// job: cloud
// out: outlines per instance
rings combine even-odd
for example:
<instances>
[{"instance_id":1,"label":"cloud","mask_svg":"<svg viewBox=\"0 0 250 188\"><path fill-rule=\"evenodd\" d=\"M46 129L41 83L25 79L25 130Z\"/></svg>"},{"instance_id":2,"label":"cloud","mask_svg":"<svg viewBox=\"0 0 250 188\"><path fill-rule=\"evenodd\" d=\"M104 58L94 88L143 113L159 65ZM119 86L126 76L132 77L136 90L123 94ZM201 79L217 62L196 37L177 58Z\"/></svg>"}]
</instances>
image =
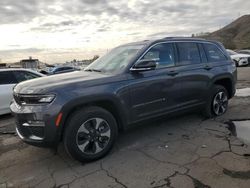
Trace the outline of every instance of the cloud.
<instances>
[{"instance_id":1,"label":"cloud","mask_svg":"<svg viewBox=\"0 0 250 188\"><path fill-rule=\"evenodd\" d=\"M93 0L73 0L69 1L57 0L1 0L0 3L0 49L0 56L9 60L9 53L4 49L10 49L18 54L24 53L27 54L32 53L32 50L22 51L22 48L31 49L47 49L46 52L61 48L69 51L73 49L82 49L82 56L90 54L97 49L105 51L119 44L140 40L170 36L189 36L193 33L206 32L210 32L218 29L229 23L241 14L249 13L250 1L240 0L233 0L229 1L223 0L212 0L208 1L198 0L187 1L183 0ZM50 59L54 59L58 57L53 55L53 53L49 53ZM36 54L44 54L44 51L37 51ZM61 59L65 52L60 51ZM15 53L11 53L14 59ZM68 58L70 53L67 53Z\"/></svg>"},{"instance_id":2,"label":"cloud","mask_svg":"<svg viewBox=\"0 0 250 188\"><path fill-rule=\"evenodd\" d=\"M46 6L48 3L52 3L55 1L53 0L44 0L40 1L32 0L25 0L21 1L11 0L1 0L0 3L0 15L1 19L0 22L1 24L20 23L27 22L31 21L34 17L40 16L43 14L41 10L43 9L47 9Z\"/></svg>"},{"instance_id":3,"label":"cloud","mask_svg":"<svg viewBox=\"0 0 250 188\"><path fill-rule=\"evenodd\" d=\"M1 50L1 53L3 53L10 56L14 54L15 53L34 53L43 52L44 50L45 49L33 48L20 49L16 48L18 49L5 50Z\"/></svg>"},{"instance_id":4,"label":"cloud","mask_svg":"<svg viewBox=\"0 0 250 188\"><path fill-rule=\"evenodd\" d=\"M63 20L65 21L53 22L48 22L41 24L38 26L37 26L30 28L31 31L48 32L62 32L64 31L71 30L70 28L74 26L80 25L82 23L77 21L71 20Z\"/></svg>"}]
</instances>

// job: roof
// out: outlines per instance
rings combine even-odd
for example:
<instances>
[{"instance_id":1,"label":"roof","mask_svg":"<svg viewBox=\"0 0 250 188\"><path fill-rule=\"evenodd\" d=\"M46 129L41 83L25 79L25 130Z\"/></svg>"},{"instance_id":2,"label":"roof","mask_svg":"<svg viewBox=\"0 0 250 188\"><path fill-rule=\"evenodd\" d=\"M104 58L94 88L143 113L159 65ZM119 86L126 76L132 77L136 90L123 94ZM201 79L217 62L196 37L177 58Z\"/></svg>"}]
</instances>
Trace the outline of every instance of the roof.
<instances>
[{"instance_id":1,"label":"roof","mask_svg":"<svg viewBox=\"0 0 250 188\"><path fill-rule=\"evenodd\" d=\"M200 42L198 41L202 42L203 41L216 42L212 40L207 40L202 38L186 37L165 37L160 39L146 40L135 42L130 43L126 44L123 45L147 45L160 42L171 41L193 41Z\"/></svg>"},{"instance_id":2,"label":"roof","mask_svg":"<svg viewBox=\"0 0 250 188\"><path fill-rule=\"evenodd\" d=\"M38 72L34 71L30 69L18 68L0 68L0 72L9 71L25 71L30 72L41 76L45 76L44 75Z\"/></svg>"}]
</instances>

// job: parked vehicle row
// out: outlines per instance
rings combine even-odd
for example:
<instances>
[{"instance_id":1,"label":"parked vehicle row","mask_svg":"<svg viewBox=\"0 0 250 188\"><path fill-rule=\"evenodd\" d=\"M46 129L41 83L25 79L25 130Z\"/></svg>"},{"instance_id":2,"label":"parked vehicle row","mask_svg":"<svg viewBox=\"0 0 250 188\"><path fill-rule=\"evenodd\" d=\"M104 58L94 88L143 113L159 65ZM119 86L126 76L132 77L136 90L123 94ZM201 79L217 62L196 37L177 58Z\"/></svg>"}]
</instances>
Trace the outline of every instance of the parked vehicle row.
<instances>
[{"instance_id":1,"label":"parked vehicle row","mask_svg":"<svg viewBox=\"0 0 250 188\"><path fill-rule=\"evenodd\" d=\"M246 50L238 50L235 52L242 54L249 54L250 56L250 50L244 49Z\"/></svg>"},{"instance_id":2,"label":"parked vehicle row","mask_svg":"<svg viewBox=\"0 0 250 188\"><path fill-rule=\"evenodd\" d=\"M227 49L227 51L232 59L235 63L237 67L242 66L248 66L250 63L250 55L248 54L247 54L247 50L243 50L238 52L238 53L232 50ZM246 54L244 54L245 52Z\"/></svg>"},{"instance_id":3,"label":"parked vehicle row","mask_svg":"<svg viewBox=\"0 0 250 188\"><path fill-rule=\"evenodd\" d=\"M223 115L227 111L229 99L234 96L237 74L235 65L223 46L218 42L192 38L164 38L159 40L152 40L125 44L114 49L88 66L84 71L46 77L18 84L14 89L14 99L10 106L16 120L16 131L20 138L25 142L36 146L55 147L62 141L66 150L71 156L80 161L89 161L96 160L106 155L111 149L116 139L119 130L126 129L136 123L164 115L177 114L198 109L207 117Z\"/></svg>"},{"instance_id":4,"label":"parked vehicle row","mask_svg":"<svg viewBox=\"0 0 250 188\"><path fill-rule=\"evenodd\" d=\"M12 68L0 69L0 115L10 113L10 109L9 107L10 103L13 98L13 87L17 84L24 81L48 75L59 74L71 72L80 70L72 67L62 66L58 66L60 67L55 67L48 72L44 71L40 73L29 69L25 69L19 68L14 69Z\"/></svg>"},{"instance_id":5,"label":"parked vehicle row","mask_svg":"<svg viewBox=\"0 0 250 188\"><path fill-rule=\"evenodd\" d=\"M54 67L48 70L49 71L42 70L41 73L48 75L60 74L65 73L77 71L81 70L73 67L67 66L57 66L59 67Z\"/></svg>"}]
</instances>

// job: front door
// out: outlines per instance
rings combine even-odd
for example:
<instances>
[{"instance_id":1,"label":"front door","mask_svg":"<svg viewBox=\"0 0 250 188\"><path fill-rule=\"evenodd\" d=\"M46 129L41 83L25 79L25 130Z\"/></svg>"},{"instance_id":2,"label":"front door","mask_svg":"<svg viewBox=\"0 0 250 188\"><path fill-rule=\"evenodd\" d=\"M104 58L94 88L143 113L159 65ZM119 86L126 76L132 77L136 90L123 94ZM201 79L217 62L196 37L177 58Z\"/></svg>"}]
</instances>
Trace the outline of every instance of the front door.
<instances>
[{"instance_id":1,"label":"front door","mask_svg":"<svg viewBox=\"0 0 250 188\"><path fill-rule=\"evenodd\" d=\"M146 71L142 72L133 72L129 75L130 85L131 107L131 113L134 121L151 117L151 116L160 115L176 107L178 100L180 85L176 82L176 78L178 75L175 71L175 52L174 47L172 43L162 43L152 46L148 52L140 59L152 59L157 61L157 65L155 70Z\"/></svg>"}]
</instances>

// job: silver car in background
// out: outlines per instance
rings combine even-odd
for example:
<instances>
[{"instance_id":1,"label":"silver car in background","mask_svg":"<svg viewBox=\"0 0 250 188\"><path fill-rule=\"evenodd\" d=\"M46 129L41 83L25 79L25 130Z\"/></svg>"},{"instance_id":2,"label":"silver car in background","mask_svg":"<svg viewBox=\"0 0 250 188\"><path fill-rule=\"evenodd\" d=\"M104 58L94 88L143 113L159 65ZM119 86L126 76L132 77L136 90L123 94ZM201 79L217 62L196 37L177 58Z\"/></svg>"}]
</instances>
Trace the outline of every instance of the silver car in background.
<instances>
[{"instance_id":1,"label":"silver car in background","mask_svg":"<svg viewBox=\"0 0 250 188\"><path fill-rule=\"evenodd\" d=\"M44 76L43 74L27 69L23 69L17 68L15 69L11 68L3 68L5 69L0 69L0 115L10 113L10 108L9 106L11 101L13 97L13 87L18 83L28 80Z\"/></svg>"}]
</instances>

